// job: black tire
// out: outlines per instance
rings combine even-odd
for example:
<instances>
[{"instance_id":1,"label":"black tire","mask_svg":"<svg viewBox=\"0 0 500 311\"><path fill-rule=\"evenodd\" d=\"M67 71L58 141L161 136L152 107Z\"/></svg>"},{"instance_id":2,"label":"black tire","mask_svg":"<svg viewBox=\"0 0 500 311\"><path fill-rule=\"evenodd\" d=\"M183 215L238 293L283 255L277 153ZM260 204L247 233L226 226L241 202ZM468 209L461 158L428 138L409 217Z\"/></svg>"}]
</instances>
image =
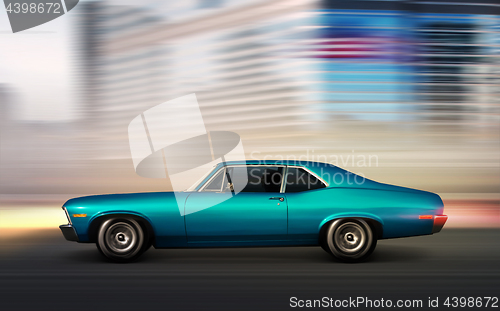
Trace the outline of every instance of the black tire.
<instances>
[{"instance_id":1,"label":"black tire","mask_svg":"<svg viewBox=\"0 0 500 311\"><path fill-rule=\"evenodd\" d=\"M377 243L377 239L368 223L361 219L339 219L332 222L326 231L326 240L328 248L331 254L338 259L345 262L360 262L366 259L374 250Z\"/></svg>"},{"instance_id":2,"label":"black tire","mask_svg":"<svg viewBox=\"0 0 500 311\"><path fill-rule=\"evenodd\" d=\"M143 252L149 248L150 242L145 231L138 222L132 219L120 218L122 219L108 219L101 224L99 231L96 245L100 252L109 259L116 262L129 262L138 258Z\"/></svg>"},{"instance_id":3,"label":"black tire","mask_svg":"<svg viewBox=\"0 0 500 311\"><path fill-rule=\"evenodd\" d=\"M320 241L320 245L322 249L326 252L330 254L332 254L331 250L328 247L328 243L327 245L326 241Z\"/></svg>"},{"instance_id":4,"label":"black tire","mask_svg":"<svg viewBox=\"0 0 500 311\"><path fill-rule=\"evenodd\" d=\"M320 231L319 236L319 244L323 250L331 255L332 255L332 253L328 246L327 237L328 224L326 225L324 225Z\"/></svg>"}]
</instances>

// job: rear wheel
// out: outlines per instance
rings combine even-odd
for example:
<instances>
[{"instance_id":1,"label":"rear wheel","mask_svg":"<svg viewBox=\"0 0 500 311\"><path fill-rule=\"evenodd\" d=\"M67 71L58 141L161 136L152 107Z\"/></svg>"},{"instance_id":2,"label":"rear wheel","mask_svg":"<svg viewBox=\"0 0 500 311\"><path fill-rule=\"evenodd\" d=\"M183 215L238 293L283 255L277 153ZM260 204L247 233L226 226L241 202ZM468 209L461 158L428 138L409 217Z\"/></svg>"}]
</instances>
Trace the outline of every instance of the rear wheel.
<instances>
[{"instance_id":1,"label":"rear wheel","mask_svg":"<svg viewBox=\"0 0 500 311\"><path fill-rule=\"evenodd\" d=\"M143 230L139 223L132 219L108 219L101 224L96 245L103 255L116 262L128 262L133 260L140 256L149 246L149 241L145 235Z\"/></svg>"},{"instance_id":2,"label":"rear wheel","mask_svg":"<svg viewBox=\"0 0 500 311\"><path fill-rule=\"evenodd\" d=\"M362 261L368 257L372 253L376 246L377 240L373 233L373 231L366 221L359 219L339 219L332 222L326 232L326 243L332 255L343 261L350 262L357 262Z\"/></svg>"}]
</instances>

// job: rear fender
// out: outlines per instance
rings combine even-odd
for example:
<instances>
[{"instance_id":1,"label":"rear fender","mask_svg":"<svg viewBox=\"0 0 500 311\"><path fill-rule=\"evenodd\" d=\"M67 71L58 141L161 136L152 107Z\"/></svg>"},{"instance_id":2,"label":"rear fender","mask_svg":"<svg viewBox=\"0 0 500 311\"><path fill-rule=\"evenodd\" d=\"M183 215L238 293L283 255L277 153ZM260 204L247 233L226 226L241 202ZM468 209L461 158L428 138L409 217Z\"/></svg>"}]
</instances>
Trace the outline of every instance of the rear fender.
<instances>
[{"instance_id":1,"label":"rear fender","mask_svg":"<svg viewBox=\"0 0 500 311\"><path fill-rule=\"evenodd\" d=\"M367 220L370 224L375 226L376 228L378 238L381 238L383 234L383 227L384 223L382 219L374 214L361 212L351 213L339 213L331 215L325 218L320 224L317 231L321 231L324 225L336 219L349 218L359 218Z\"/></svg>"}]
</instances>

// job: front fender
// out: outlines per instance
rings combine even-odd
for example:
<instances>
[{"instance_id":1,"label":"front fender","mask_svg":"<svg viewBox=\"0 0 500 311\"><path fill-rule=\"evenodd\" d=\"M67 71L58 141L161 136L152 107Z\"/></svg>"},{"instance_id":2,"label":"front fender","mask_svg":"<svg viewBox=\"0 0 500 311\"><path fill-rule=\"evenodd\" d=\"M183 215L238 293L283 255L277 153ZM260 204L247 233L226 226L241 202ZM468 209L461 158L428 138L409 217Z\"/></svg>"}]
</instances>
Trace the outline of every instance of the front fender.
<instances>
[{"instance_id":1,"label":"front fender","mask_svg":"<svg viewBox=\"0 0 500 311\"><path fill-rule=\"evenodd\" d=\"M68 200L64 205L67 209L70 215L74 213L81 214L85 213L89 217L73 218L71 219L78 235L80 242L90 242L88 234L90 225L100 217L112 215L128 215L142 219L149 224L155 236L155 244L161 247L166 246L176 247L185 245L187 241L185 230L184 218L179 211L178 204L181 204L190 193L188 192L146 192L142 193L115 194L91 196L76 198Z\"/></svg>"},{"instance_id":2,"label":"front fender","mask_svg":"<svg viewBox=\"0 0 500 311\"><path fill-rule=\"evenodd\" d=\"M89 219L88 224L87 237L87 241L93 242L96 237L96 235L98 221L96 225L94 222L103 217L116 215L125 216L123 217L132 216L137 220L139 220L144 223L145 228L148 232L151 238L154 240L156 235L155 233L156 231L151 220L145 215L141 213L130 211L113 210L113 211L100 212L95 214Z\"/></svg>"},{"instance_id":3,"label":"front fender","mask_svg":"<svg viewBox=\"0 0 500 311\"><path fill-rule=\"evenodd\" d=\"M143 218L149 222L149 223L153 228L154 229L152 221L145 215L144 214L128 210L112 210L114 211L99 212L93 215L88 221L89 225L96 219L103 216L118 214L127 215L132 215L137 216Z\"/></svg>"}]
</instances>

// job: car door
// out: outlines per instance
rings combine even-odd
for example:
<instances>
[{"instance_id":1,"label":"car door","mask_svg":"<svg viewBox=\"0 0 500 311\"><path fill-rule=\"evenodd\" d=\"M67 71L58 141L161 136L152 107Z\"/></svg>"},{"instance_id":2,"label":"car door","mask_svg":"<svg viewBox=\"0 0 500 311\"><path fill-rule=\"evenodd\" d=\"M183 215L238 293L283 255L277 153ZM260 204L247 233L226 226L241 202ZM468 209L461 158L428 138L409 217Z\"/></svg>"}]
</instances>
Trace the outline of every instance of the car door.
<instances>
[{"instance_id":1,"label":"car door","mask_svg":"<svg viewBox=\"0 0 500 311\"><path fill-rule=\"evenodd\" d=\"M193 193L187 198L185 208L185 219L188 242L223 242L284 240L287 236L287 205L285 197L281 192L284 168L283 166L256 166L236 165L223 168L197 192Z\"/></svg>"},{"instance_id":2,"label":"car door","mask_svg":"<svg viewBox=\"0 0 500 311\"><path fill-rule=\"evenodd\" d=\"M323 219L332 213L332 206L335 206L338 198L331 197L330 192L325 191L326 183L310 171L303 167L288 166L285 180L284 193L286 197L288 209L288 238L292 241L308 243L309 240L317 242L318 238L318 227Z\"/></svg>"}]
</instances>

